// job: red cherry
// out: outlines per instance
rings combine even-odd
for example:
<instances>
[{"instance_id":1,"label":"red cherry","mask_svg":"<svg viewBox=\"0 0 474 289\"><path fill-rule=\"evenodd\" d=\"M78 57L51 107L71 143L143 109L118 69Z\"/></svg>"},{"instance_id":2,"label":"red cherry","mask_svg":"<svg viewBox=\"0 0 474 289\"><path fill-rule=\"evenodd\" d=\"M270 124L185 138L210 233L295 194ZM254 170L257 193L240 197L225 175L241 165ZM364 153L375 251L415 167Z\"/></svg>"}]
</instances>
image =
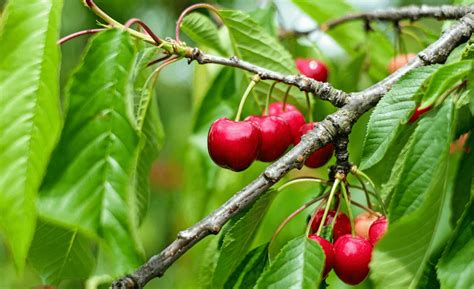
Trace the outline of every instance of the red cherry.
<instances>
[{"instance_id":1,"label":"red cherry","mask_svg":"<svg viewBox=\"0 0 474 289\"><path fill-rule=\"evenodd\" d=\"M327 81L328 75L328 70L326 64L319 60L313 59L296 59L296 66L300 73L310 78L312 78L318 81L324 82Z\"/></svg>"},{"instance_id":2,"label":"red cherry","mask_svg":"<svg viewBox=\"0 0 474 289\"><path fill-rule=\"evenodd\" d=\"M325 265L323 271L323 278L325 278L334 266L334 251L333 246L330 242L323 238L314 234L310 234L312 235L309 235L309 238L319 243L323 250L325 255Z\"/></svg>"},{"instance_id":3,"label":"red cherry","mask_svg":"<svg viewBox=\"0 0 474 289\"><path fill-rule=\"evenodd\" d=\"M407 53L409 54L401 54L396 56L391 59L388 65L387 69L389 73L394 73L394 72L407 64L416 57L416 54L412 53Z\"/></svg>"},{"instance_id":4,"label":"red cherry","mask_svg":"<svg viewBox=\"0 0 474 289\"><path fill-rule=\"evenodd\" d=\"M297 108L290 104L286 104L284 111L282 102L277 102L269 105L269 115L275 115L280 117L284 119L287 123L289 125L293 141L293 144L295 139L299 137L299 130L301 126L305 124L305 119L303 115Z\"/></svg>"},{"instance_id":5,"label":"red cherry","mask_svg":"<svg viewBox=\"0 0 474 289\"><path fill-rule=\"evenodd\" d=\"M388 227L388 220L384 217L380 217L379 219L374 222L371 226L369 230L369 241L374 245L381 239L386 232Z\"/></svg>"},{"instance_id":6,"label":"red cherry","mask_svg":"<svg viewBox=\"0 0 474 289\"><path fill-rule=\"evenodd\" d=\"M428 106L428 107L421 109L418 106L415 111L408 121L408 123L412 123L416 121L421 115L427 112L431 109L431 106Z\"/></svg>"},{"instance_id":7,"label":"red cherry","mask_svg":"<svg viewBox=\"0 0 474 289\"><path fill-rule=\"evenodd\" d=\"M333 237L334 241L335 241L342 236L351 233L351 226L350 221L346 214L339 212L336 219L333 230ZM312 231L315 232L317 231L321 222L324 212L323 208L316 212L316 215L311 225ZM329 210L324 224L325 226L329 226L333 221L336 211L334 210Z\"/></svg>"},{"instance_id":8,"label":"red cherry","mask_svg":"<svg viewBox=\"0 0 474 289\"><path fill-rule=\"evenodd\" d=\"M287 123L283 118L276 116L250 116L245 120L252 122L260 129L261 135L261 146L257 158L259 161L269 162L273 161L280 157L292 143L292 136L290 130L290 128Z\"/></svg>"},{"instance_id":9,"label":"red cherry","mask_svg":"<svg viewBox=\"0 0 474 289\"><path fill-rule=\"evenodd\" d=\"M378 219L380 215L374 214L368 212L364 212L356 216L354 223L356 235L361 237L365 239L368 239L369 230L371 225Z\"/></svg>"},{"instance_id":10,"label":"red cherry","mask_svg":"<svg viewBox=\"0 0 474 289\"><path fill-rule=\"evenodd\" d=\"M367 276L369 272L369 264L371 259L372 249L373 248L370 242L358 236L353 237L352 235L348 234L339 238L334 245L335 260L334 269L338 277L344 282L351 285L355 285L361 283Z\"/></svg>"},{"instance_id":11,"label":"red cherry","mask_svg":"<svg viewBox=\"0 0 474 289\"><path fill-rule=\"evenodd\" d=\"M334 152L334 148L333 144L328 144L317 150L305 161L305 165L311 168L317 168L322 166L326 164L331 158ZM308 132L312 130L317 123L316 122L310 123L305 124L300 128L298 137L294 143L295 145L300 142L302 136Z\"/></svg>"},{"instance_id":12,"label":"red cherry","mask_svg":"<svg viewBox=\"0 0 474 289\"><path fill-rule=\"evenodd\" d=\"M286 103L285 106L283 102L273 102L275 103L271 103L268 108L268 114L271 115L278 115L284 112L293 111L298 111L298 109L294 106L290 104Z\"/></svg>"},{"instance_id":13,"label":"red cherry","mask_svg":"<svg viewBox=\"0 0 474 289\"><path fill-rule=\"evenodd\" d=\"M256 158L261 145L261 134L257 126L249 122L244 121L240 122L230 120L226 118L220 118L212 124L208 134L208 151L213 161L220 166L236 171L241 171L249 167Z\"/></svg>"}]
</instances>

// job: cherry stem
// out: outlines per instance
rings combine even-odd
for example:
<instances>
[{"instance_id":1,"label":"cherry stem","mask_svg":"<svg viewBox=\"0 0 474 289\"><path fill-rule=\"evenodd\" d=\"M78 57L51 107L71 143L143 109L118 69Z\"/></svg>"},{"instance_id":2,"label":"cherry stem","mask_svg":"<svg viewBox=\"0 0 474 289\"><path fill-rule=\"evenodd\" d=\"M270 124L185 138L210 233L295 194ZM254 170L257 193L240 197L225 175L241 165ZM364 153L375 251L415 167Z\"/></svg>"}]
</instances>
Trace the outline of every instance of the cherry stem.
<instances>
[{"instance_id":1,"label":"cherry stem","mask_svg":"<svg viewBox=\"0 0 474 289\"><path fill-rule=\"evenodd\" d=\"M357 176L359 176L366 180L374 190L375 196L379 204L380 205L384 215L386 215L386 208L384 203L380 195L377 191L375 185L371 179L364 173L361 171L355 166L354 165L351 169L351 173L352 173Z\"/></svg>"},{"instance_id":2,"label":"cherry stem","mask_svg":"<svg viewBox=\"0 0 474 289\"><path fill-rule=\"evenodd\" d=\"M153 38L152 35L148 35L126 27L111 17L97 6L94 2L93 0L84 0L85 4L99 17L102 19L111 26L113 27L120 28L124 29L133 36L140 39L153 44L157 44L156 39ZM160 43L159 41L158 44Z\"/></svg>"},{"instance_id":3,"label":"cherry stem","mask_svg":"<svg viewBox=\"0 0 474 289\"><path fill-rule=\"evenodd\" d=\"M306 182L314 182L321 183L325 185L328 185L328 183L326 180L318 178L310 177L303 177L299 178L296 178L289 181L284 184L278 188L278 191L281 191L289 186L297 183Z\"/></svg>"},{"instance_id":4,"label":"cherry stem","mask_svg":"<svg viewBox=\"0 0 474 289\"><path fill-rule=\"evenodd\" d=\"M252 78L252 79L245 92L244 93L243 97L242 97L240 102L235 120L236 121L240 121L241 115L243 108L245 102L248 96L257 83L260 81L260 76L257 74L255 74Z\"/></svg>"},{"instance_id":5,"label":"cherry stem","mask_svg":"<svg viewBox=\"0 0 474 289\"><path fill-rule=\"evenodd\" d=\"M337 189L338 188L341 181L339 178L336 178L331 189L326 206L322 217L321 222L317 231L316 235L319 236L321 233L323 227L326 220L327 216L332 200ZM317 214L315 213L313 217Z\"/></svg>"},{"instance_id":6,"label":"cherry stem","mask_svg":"<svg viewBox=\"0 0 474 289\"><path fill-rule=\"evenodd\" d=\"M180 30L184 17L192 11L196 9L203 8L207 9L216 14L221 21L224 22L222 18L219 13L218 9L215 7L209 4L203 3L198 3L193 5L192 5L185 9L180 15L177 21L175 32L176 37L175 38L178 43L180 42Z\"/></svg>"},{"instance_id":7,"label":"cherry stem","mask_svg":"<svg viewBox=\"0 0 474 289\"><path fill-rule=\"evenodd\" d=\"M172 56L170 55L166 55L164 56L151 61L147 64L147 67L151 66L162 61L169 59Z\"/></svg>"},{"instance_id":8,"label":"cherry stem","mask_svg":"<svg viewBox=\"0 0 474 289\"><path fill-rule=\"evenodd\" d=\"M358 189L362 191L363 191L363 187L361 186L353 185L347 182L348 186L351 188ZM375 193L369 190L367 190L368 194L372 196L376 197Z\"/></svg>"},{"instance_id":9,"label":"cherry stem","mask_svg":"<svg viewBox=\"0 0 474 289\"><path fill-rule=\"evenodd\" d=\"M375 215L378 215L379 213L359 203L355 201L351 200L351 203L356 206L362 209L363 209L368 212Z\"/></svg>"},{"instance_id":10,"label":"cherry stem","mask_svg":"<svg viewBox=\"0 0 474 289\"><path fill-rule=\"evenodd\" d=\"M289 93L292 87L293 86L288 86L288 87L285 93L283 100L283 105L282 110L285 111L286 109L286 105Z\"/></svg>"},{"instance_id":11,"label":"cherry stem","mask_svg":"<svg viewBox=\"0 0 474 289\"><path fill-rule=\"evenodd\" d=\"M269 104L273 90L275 86L278 82L276 81L274 82L273 82L267 94L266 98L265 107L263 113L263 115L267 115L268 113Z\"/></svg>"},{"instance_id":12,"label":"cherry stem","mask_svg":"<svg viewBox=\"0 0 474 289\"><path fill-rule=\"evenodd\" d=\"M57 44L60 45L61 45L68 41L78 37L80 36L93 34L106 30L105 28L101 28L97 29L89 29L76 32L66 36L58 40Z\"/></svg>"},{"instance_id":13,"label":"cherry stem","mask_svg":"<svg viewBox=\"0 0 474 289\"><path fill-rule=\"evenodd\" d=\"M317 197L306 203L302 206L289 215L278 227L276 231L274 233L271 239L270 244L274 243L273 242L285 226L297 215L315 203L323 199L329 197L327 193Z\"/></svg>"},{"instance_id":14,"label":"cherry stem","mask_svg":"<svg viewBox=\"0 0 474 289\"><path fill-rule=\"evenodd\" d=\"M307 103L308 119L311 124L313 121L313 115L311 103L310 99L309 94L308 92L305 92L306 101Z\"/></svg>"},{"instance_id":15,"label":"cherry stem","mask_svg":"<svg viewBox=\"0 0 474 289\"><path fill-rule=\"evenodd\" d=\"M366 198L368 207L371 209L372 209L372 205L371 202L367 188L365 184L359 175L355 175L355 176L358 180L362 187Z\"/></svg>"},{"instance_id":16,"label":"cherry stem","mask_svg":"<svg viewBox=\"0 0 474 289\"><path fill-rule=\"evenodd\" d=\"M337 206L336 212L332 221L330 225L331 230L332 232L334 231L334 227L337 220L338 215L340 211L340 201Z\"/></svg>"},{"instance_id":17,"label":"cherry stem","mask_svg":"<svg viewBox=\"0 0 474 289\"><path fill-rule=\"evenodd\" d=\"M354 221L352 212L350 204L351 204L351 202L347 192L345 184L342 184L341 187L342 194L345 201L350 221L351 227L352 236L354 237L355 235Z\"/></svg>"},{"instance_id":18,"label":"cherry stem","mask_svg":"<svg viewBox=\"0 0 474 289\"><path fill-rule=\"evenodd\" d=\"M144 29L144 30L155 42L158 46L161 42L162 44L162 40L155 34L153 32L143 21L137 18L131 18L133 19L129 19L123 26L125 29L129 29L131 25L136 24L137 24Z\"/></svg>"}]
</instances>

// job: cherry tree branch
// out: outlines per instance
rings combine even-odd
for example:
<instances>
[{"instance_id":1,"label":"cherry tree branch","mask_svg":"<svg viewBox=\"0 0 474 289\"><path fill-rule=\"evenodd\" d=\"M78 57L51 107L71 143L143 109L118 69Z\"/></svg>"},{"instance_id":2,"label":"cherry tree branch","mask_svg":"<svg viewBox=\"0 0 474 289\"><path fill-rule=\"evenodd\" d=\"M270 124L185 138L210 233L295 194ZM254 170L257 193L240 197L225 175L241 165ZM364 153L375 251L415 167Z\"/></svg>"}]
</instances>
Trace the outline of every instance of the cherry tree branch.
<instances>
[{"instance_id":1,"label":"cherry tree branch","mask_svg":"<svg viewBox=\"0 0 474 289\"><path fill-rule=\"evenodd\" d=\"M348 148L349 138L348 134L337 135L334 142L335 149L336 163L330 167L330 179L334 179L337 173L343 175L347 175L350 170L352 165L349 160L349 155Z\"/></svg>"},{"instance_id":2,"label":"cherry tree branch","mask_svg":"<svg viewBox=\"0 0 474 289\"><path fill-rule=\"evenodd\" d=\"M289 31L283 30L279 33L281 38L296 36L302 36L307 35L319 30L326 31L348 22L360 20L365 21L366 25L372 21L390 21L395 22L403 20L410 20L414 21L423 18L434 18L440 20L459 19L469 13L474 13L474 5L458 6L451 5L433 6L421 5L423 6L410 6L380 10L362 13L352 13L329 21L321 24L320 27L306 31Z\"/></svg>"},{"instance_id":3,"label":"cherry tree branch","mask_svg":"<svg viewBox=\"0 0 474 289\"><path fill-rule=\"evenodd\" d=\"M136 289L143 288L151 279L162 276L168 268L188 250L205 237L211 234L217 234L227 221L254 201L291 170L297 168L301 168L306 158L317 149L329 143L338 141L337 137L349 134L353 125L361 115L376 105L382 96L389 91L394 83L407 72L417 67L444 62L451 51L460 44L468 40L474 30L474 13L469 13L445 31L439 39L420 53L416 59L390 76L369 88L359 92L347 95L344 105L336 112L328 116L317 126L302 138L301 142L278 160L266 168L262 174L241 190L235 194L224 204L199 222L187 229L180 232L175 240L159 254L151 257L147 262L130 275L124 277L114 282L111 288L116 289ZM262 78L267 73L273 77L280 77L280 75L271 73L267 70L239 60L226 60L199 53L195 51L187 58L203 63L216 63L241 68L259 74ZM281 76L289 81L292 76Z\"/></svg>"},{"instance_id":4,"label":"cherry tree branch","mask_svg":"<svg viewBox=\"0 0 474 289\"><path fill-rule=\"evenodd\" d=\"M349 95L345 92L332 87L329 83L317 81L302 75L287 75L263 68L240 59L235 56L228 58L207 54L196 48L193 48L192 52L186 55L190 62L194 60L201 64L217 64L234 67L259 75L261 80L273 80L297 87L302 91L310 92L316 95L320 98L331 102L334 106L341 107L346 104Z\"/></svg>"},{"instance_id":5,"label":"cherry tree branch","mask_svg":"<svg viewBox=\"0 0 474 289\"><path fill-rule=\"evenodd\" d=\"M364 13L357 13L349 14L339 18L326 22L321 25L321 30L327 30L335 27L341 24L356 20L373 21L391 21L396 22L402 20L410 20L414 21L423 18L434 18L438 20L458 19L469 13L474 13L474 5L458 6L445 5L439 6L431 6L423 5L421 6L409 6L375 11Z\"/></svg>"}]
</instances>

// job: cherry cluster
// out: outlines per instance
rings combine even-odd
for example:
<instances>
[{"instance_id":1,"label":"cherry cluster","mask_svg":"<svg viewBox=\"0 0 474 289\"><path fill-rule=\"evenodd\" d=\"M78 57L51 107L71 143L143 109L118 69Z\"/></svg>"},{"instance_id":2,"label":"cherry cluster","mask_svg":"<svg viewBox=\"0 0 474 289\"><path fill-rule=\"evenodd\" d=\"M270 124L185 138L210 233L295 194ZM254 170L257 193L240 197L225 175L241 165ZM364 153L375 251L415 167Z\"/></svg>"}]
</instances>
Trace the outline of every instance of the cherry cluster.
<instances>
[{"instance_id":1,"label":"cherry cluster","mask_svg":"<svg viewBox=\"0 0 474 289\"><path fill-rule=\"evenodd\" d=\"M246 169L256 160L264 162L271 162L281 157L290 146L298 144L303 136L319 124L312 122L307 123L302 113L294 106L285 102L275 102L268 105L268 111L260 115L252 115L241 121L234 121L227 118L220 118L211 125L208 135L208 151L213 161L220 166L235 171L241 171ZM296 59L296 65L300 73L319 81L326 81L328 76L328 69L323 62L312 59ZM306 161L305 165L312 168L320 167L327 163L333 154L334 148L333 144L328 144L313 153Z\"/></svg>"},{"instance_id":2,"label":"cherry cluster","mask_svg":"<svg viewBox=\"0 0 474 289\"><path fill-rule=\"evenodd\" d=\"M323 227L332 228L332 235L326 239L316 233L321 224L324 210L319 209L312 218L311 231L308 237L313 240L319 243L323 250L325 255L325 265L323 271L323 277L326 277L333 267L338 277L344 282L351 285L355 285L361 283L367 276L369 272L369 265L371 258L373 246L380 240L387 230L388 222L386 218L378 213L362 213L355 218L355 235L351 234L351 222L347 215L342 212L338 212L336 217L336 211L332 210L328 211ZM328 240L332 238L333 244Z\"/></svg>"}]
</instances>

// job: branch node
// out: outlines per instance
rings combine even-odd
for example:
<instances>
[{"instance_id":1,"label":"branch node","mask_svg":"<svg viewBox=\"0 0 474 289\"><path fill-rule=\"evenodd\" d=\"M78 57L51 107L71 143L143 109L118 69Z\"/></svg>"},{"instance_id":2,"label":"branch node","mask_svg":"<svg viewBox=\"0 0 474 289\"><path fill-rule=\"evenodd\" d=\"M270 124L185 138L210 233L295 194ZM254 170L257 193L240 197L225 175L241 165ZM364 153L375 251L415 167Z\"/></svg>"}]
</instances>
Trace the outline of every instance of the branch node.
<instances>
[{"instance_id":1,"label":"branch node","mask_svg":"<svg viewBox=\"0 0 474 289\"><path fill-rule=\"evenodd\" d=\"M110 288L113 289L139 289L139 286L135 279L132 276L128 275L127 275L118 280L113 282Z\"/></svg>"}]
</instances>

